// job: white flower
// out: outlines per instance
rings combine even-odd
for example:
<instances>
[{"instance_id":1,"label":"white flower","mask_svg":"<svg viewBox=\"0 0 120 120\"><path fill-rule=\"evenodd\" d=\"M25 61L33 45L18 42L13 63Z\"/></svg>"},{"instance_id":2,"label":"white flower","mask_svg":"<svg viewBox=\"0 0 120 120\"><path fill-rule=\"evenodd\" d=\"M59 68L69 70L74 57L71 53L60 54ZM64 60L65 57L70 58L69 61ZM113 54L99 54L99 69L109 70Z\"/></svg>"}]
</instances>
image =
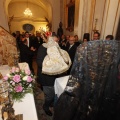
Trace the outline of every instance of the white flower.
<instances>
[{"instance_id":1,"label":"white flower","mask_svg":"<svg viewBox=\"0 0 120 120\"><path fill-rule=\"evenodd\" d=\"M15 71L18 72L21 70L18 68L16 68Z\"/></svg>"},{"instance_id":2,"label":"white flower","mask_svg":"<svg viewBox=\"0 0 120 120\"><path fill-rule=\"evenodd\" d=\"M12 85L15 86L15 83L13 82L12 81Z\"/></svg>"},{"instance_id":3,"label":"white flower","mask_svg":"<svg viewBox=\"0 0 120 120\"><path fill-rule=\"evenodd\" d=\"M6 76L11 77L11 75L10 74L6 74Z\"/></svg>"},{"instance_id":4,"label":"white flower","mask_svg":"<svg viewBox=\"0 0 120 120\"><path fill-rule=\"evenodd\" d=\"M32 87L31 83L30 85L29 83L29 87Z\"/></svg>"},{"instance_id":5,"label":"white flower","mask_svg":"<svg viewBox=\"0 0 120 120\"><path fill-rule=\"evenodd\" d=\"M13 83L13 81L10 81L10 83Z\"/></svg>"},{"instance_id":6,"label":"white flower","mask_svg":"<svg viewBox=\"0 0 120 120\"><path fill-rule=\"evenodd\" d=\"M29 76L24 76L23 79L25 81L27 81L27 77Z\"/></svg>"}]
</instances>

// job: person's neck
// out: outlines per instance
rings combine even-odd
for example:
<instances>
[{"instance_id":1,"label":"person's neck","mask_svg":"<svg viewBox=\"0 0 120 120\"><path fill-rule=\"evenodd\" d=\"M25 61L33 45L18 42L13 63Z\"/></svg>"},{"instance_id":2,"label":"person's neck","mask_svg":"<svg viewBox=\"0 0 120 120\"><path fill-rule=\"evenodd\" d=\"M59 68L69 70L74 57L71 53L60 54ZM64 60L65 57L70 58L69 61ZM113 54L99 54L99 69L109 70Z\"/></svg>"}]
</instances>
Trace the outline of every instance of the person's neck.
<instances>
[{"instance_id":1,"label":"person's neck","mask_svg":"<svg viewBox=\"0 0 120 120\"><path fill-rule=\"evenodd\" d=\"M69 45L71 46L75 45L73 44L75 43L71 44Z\"/></svg>"}]
</instances>

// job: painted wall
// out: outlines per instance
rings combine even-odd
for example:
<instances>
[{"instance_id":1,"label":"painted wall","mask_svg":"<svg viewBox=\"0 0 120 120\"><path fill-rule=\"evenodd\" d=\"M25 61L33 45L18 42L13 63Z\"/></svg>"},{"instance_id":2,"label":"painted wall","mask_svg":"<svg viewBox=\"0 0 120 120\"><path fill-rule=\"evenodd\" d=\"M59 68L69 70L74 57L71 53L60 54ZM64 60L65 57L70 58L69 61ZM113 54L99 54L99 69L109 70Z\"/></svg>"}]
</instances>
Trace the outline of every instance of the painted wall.
<instances>
[{"instance_id":1,"label":"painted wall","mask_svg":"<svg viewBox=\"0 0 120 120\"><path fill-rule=\"evenodd\" d=\"M13 16L17 17L25 17L23 12L24 12L27 7L27 6L28 5L23 2L16 2L14 3L10 3L8 7L8 12L9 16L15 15ZM30 11L31 10L33 14L32 15L33 18L41 18L48 17L48 15L47 11L46 11L41 7L35 4L29 3L28 6L29 9L30 7Z\"/></svg>"},{"instance_id":2,"label":"painted wall","mask_svg":"<svg viewBox=\"0 0 120 120\"><path fill-rule=\"evenodd\" d=\"M0 22L0 26L1 26L7 30L9 31L8 22L7 18L4 7L4 0L0 0L0 17L1 15Z\"/></svg>"},{"instance_id":3,"label":"painted wall","mask_svg":"<svg viewBox=\"0 0 120 120\"><path fill-rule=\"evenodd\" d=\"M86 32L90 33L92 40L93 30L95 26L95 21L96 17L98 19L97 23L96 28L101 34L101 39L105 39L105 38L108 34L112 34L115 38L117 29L120 16L120 0L80 0L79 8L78 25L78 29L74 29L77 31L75 31L78 35L81 40L83 38L83 34ZM76 17L75 19L77 19Z\"/></svg>"},{"instance_id":4,"label":"painted wall","mask_svg":"<svg viewBox=\"0 0 120 120\"><path fill-rule=\"evenodd\" d=\"M92 37L92 31L94 27L96 17L98 20L97 25L97 29L100 31L101 35L101 39L106 38L104 37L108 34L113 34L115 37L117 28L120 15L120 0L75 0L76 7L75 14L75 23L74 30L75 31L71 32L66 31L65 19L66 11L66 6L69 2L71 0L63 0L62 2L63 6L61 8L60 0L47 0L50 2L51 8L47 8L50 9L48 13L49 14L48 17L51 18L52 26L52 31L58 32L57 31L59 24L59 22L62 20L64 32L65 34L69 34L75 35L73 34L78 34L79 38L82 39L83 35L85 32L89 32L91 35L91 39ZM0 25L4 27L5 29L9 30L8 25L8 23L6 13L4 9L4 2L7 1L7 5L10 0L5 0L0 0L0 13L2 17L1 17L0 21ZM37 22L36 24L36 29L38 29L37 26L39 26ZM64 9L61 14L60 8L61 9ZM35 14L39 15L39 12L35 13ZM52 15L50 15L50 12L52 12ZM17 23L16 22L14 26L16 26ZM19 27L20 25L20 24L18 25ZM23 24L25 21L22 23ZM14 28L13 30L15 30Z\"/></svg>"},{"instance_id":5,"label":"painted wall","mask_svg":"<svg viewBox=\"0 0 120 120\"><path fill-rule=\"evenodd\" d=\"M103 25L101 33L102 38L104 38L107 36L105 35L112 34L115 38L116 35L118 24L120 17L120 0L107 0L106 3L105 11L103 21Z\"/></svg>"},{"instance_id":6,"label":"painted wall","mask_svg":"<svg viewBox=\"0 0 120 120\"><path fill-rule=\"evenodd\" d=\"M52 31L57 32L57 30L59 25L60 19L60 0L49 0L51 4L52 8Z\"/></svg>"},{"instance_id":7,"label":"painted wall","mask_svg":"<svg viewBox=\"0 0 120 120\"><path fill-rule=\"evenodd\" d=\"M47 13L48 17L50 21L51 23L52 21L52 31L58 32L57 31L60 20L60 0L48 0L49 4L50 2L51 7L48 7L48 12ZM1 0L0 3L0 13L3 17L0 21L0 25L1 25L5 28L9 30L8 26L7 22L8 23L7 19L8 17L6 19L6 13L8 13L8 9L7 11L8 8L7 5L9 5L10 1L13 1L11 0ZM21 16L23 12L22 11L22 7L17 7L16 10L19 9L20 12L21 10ZM40 12L38 8L37 13L35 10L34 13L39 16ZM40 13L44 16L43 13L47 14L45 12ZM16 29L12 28L10 29L14 30ZM5 1L5 3L7 4L3 5ZM10 14L11 17L13 14ZM40 23L39 25L41 25ZM33 5L32 6L33 8Z\"/></svg>"},{"instance_id":8,"label":"painted wall","mask_svg":"<svg viewBox=\"0 0 120 120\"><path fill-rule=\"evenodd\" d=\"M39 31L40 27L44 28L46 31L46 25L47 23L45 21L45 17L48 18L48 13L41 7L34 4L29 3L28 6L32 12L33 13L32 17L25 16L23 12L24 12L27 6L23 2L15 3L17 2L10 4L9 3L8 10L9 10L8 13L10 17L14 15L14 17L11 23L11 25L10 29L12 33L18 31L22 32L24 31L22 27L23 25L28 23L33 25L36 28L32 31L30 32L34 33L35 31ZM22 9L19 9L20 8Z\"/></svg>"}]
</instances>

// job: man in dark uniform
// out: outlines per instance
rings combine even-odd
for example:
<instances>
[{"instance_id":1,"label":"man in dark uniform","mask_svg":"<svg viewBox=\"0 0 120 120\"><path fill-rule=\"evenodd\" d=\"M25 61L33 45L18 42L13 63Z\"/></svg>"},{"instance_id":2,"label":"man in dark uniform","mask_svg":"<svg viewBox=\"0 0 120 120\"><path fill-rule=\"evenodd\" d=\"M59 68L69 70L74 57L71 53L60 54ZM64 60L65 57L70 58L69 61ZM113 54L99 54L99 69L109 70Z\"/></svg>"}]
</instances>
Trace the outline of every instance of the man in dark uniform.
<instances>
[{"instance_id":1,"label":"man in dark uniform","mask_svg":"<svg viewBox=\"0 0 120 120\"><path fill-rule=\"evenodd\" d=\"M42 66L43 68L42 64L44 59L47 54L47 48L48 44L46 43L44 43L39 47L37 55L37 59L38 71L37 70L38 81L43 88L43 90L45 97L45 101L43 107L44 110L47 115L52 116L52 113L49 108L53 104L55 95L54 88L54 84L56 77L56 75L51 75L43 74L42 71ZM57 43L58 39L57 37L53 37L54 41L56 41Z\"/></svg>"},{"instance_id":2,"label":"man in dark uniform","mask_svg":"<svg viewBox=\"0 0 120 120\"><path fill-rule=\"evenodd\" d=\"M73 63L76 51L77 47L75 44L75 40L74 36L70 36L69 41L69 47L68 45L67 51L71 59L72 63ZM69 75L71 70L72 64L71 67L69 69L67 74Z\"/></svg>"},{"instance_id":3,"label":"man in dark uniform","mask_svg":"<svg viewBox=\"0 0 120 120\"><path fill-rule=\"evenodd\" d=\"M29 32L25 32L25 39L27 40L27 44L25 45L27 45L30 50L31 48L36 50L34 40L29 36ZM29 59L29 64L31 72L34 74L34 70L32 65L33 59L34 54L33 57L31 54L31 57Z\"/></svg>"}]
</instances>

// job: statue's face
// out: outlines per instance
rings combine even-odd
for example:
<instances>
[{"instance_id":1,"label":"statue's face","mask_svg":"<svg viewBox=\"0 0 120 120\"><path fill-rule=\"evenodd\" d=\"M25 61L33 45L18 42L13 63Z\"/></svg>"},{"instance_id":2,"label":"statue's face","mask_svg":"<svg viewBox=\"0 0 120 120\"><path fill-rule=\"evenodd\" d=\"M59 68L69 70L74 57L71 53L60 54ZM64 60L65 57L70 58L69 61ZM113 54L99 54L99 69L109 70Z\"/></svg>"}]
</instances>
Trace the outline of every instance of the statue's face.
<instances>
[{"instance_id":1,"label":"statue's face","mask_svg":"<svg viewBox=\"0 0 120 120\"><path fill-rule=\"evenodd\" d=\"M54 37L54 40L57 42L59 42L59 39L56 37Z\"/></svg>"}]
</instances>

